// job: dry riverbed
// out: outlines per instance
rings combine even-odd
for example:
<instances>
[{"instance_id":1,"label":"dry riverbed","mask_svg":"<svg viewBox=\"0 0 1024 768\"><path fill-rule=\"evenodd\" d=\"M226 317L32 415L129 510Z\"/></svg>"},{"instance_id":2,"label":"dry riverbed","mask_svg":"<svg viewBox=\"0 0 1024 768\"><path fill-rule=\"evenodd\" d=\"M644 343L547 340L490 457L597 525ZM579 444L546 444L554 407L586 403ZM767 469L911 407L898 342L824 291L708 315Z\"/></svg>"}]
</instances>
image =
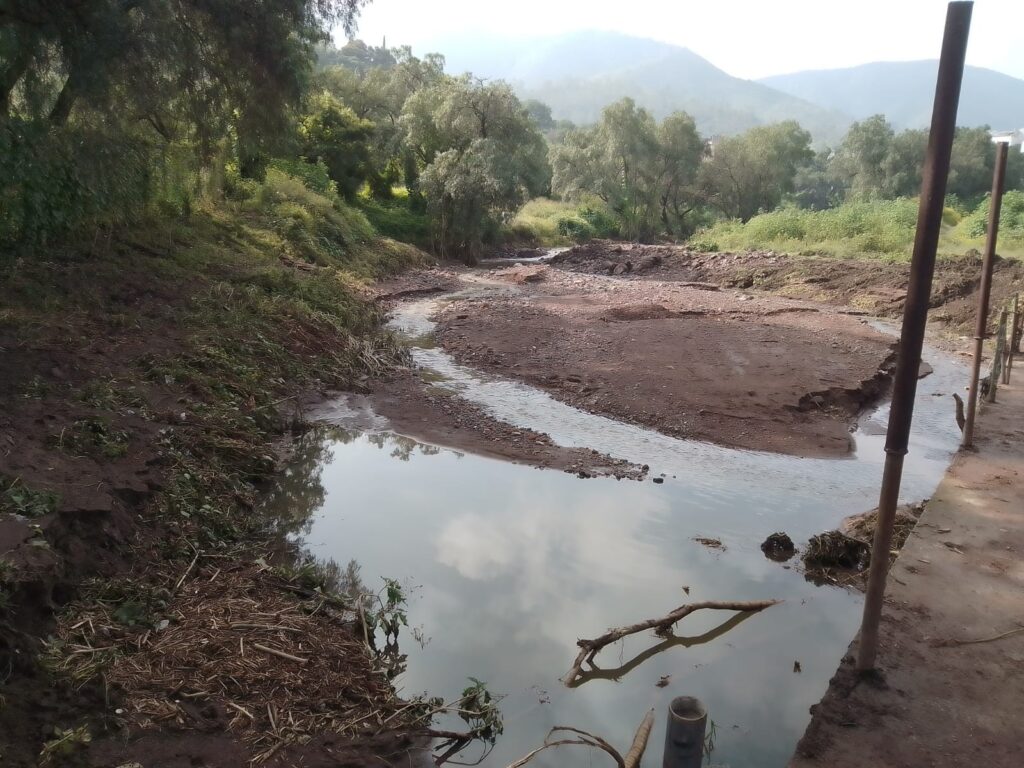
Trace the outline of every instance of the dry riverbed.
<instances>
[{"instance_id":1,"label":"dry riverbed","mask_svg":"<svg viewBox=\"0 0 1024 768\"><path fill-rule=\"evenodd\" d=\"M887 390L893 340L870 326L862 317L825 306L698 283L654 280L628 281L616 276L574 274L542 264L494 270L488 278L520 287L514 294L454 301L444 307L438 334L444 349L465 364L543 388L556 397L582 409L649 427L673 436L714 442L725 446L809 456L842 456L851 450L850 430L860 410L878 400Z\"/></svg>"}]
</instances>

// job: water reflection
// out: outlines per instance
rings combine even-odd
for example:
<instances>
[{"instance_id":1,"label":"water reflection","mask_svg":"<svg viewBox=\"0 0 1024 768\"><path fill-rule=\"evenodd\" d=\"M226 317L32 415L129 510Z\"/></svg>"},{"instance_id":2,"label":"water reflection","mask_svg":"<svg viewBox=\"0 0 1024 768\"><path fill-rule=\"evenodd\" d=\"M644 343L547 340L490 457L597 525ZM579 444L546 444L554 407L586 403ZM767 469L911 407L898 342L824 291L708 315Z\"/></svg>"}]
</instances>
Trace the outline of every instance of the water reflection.
<instances>
[{"instance_id":1,"label":"water reflection","mask_svg":"<svg viewBox=\"0 0 1024 768\"><path fill-rule=\"evenodd\" d=\"M747 611L736 614L715 628L697 636L677 636L671 633L661 642L638 654L627 662L613 669L604 669L591 662L588 669L581 670L579 674L565 683L569 688L576 688L593 680L611 680L617 682L626 674L635 669L649 659L672 648L679 647L690 647L710 642L722 636L757 612Z\"/></svg>"},{"instance_id":2,"label":"water reflection","mask_svg":"<svg viewBox=\"0 0 1024 768\"><path fill-rule=\"evenodd\" d=\"M423 626L433 639L429 645L407 644L408 668L397 680L402 693L457 697L470 674L487 682L492 691L504 693L505 733L483 765L503 767L538 745L552 726L572 724L616 743L629 743L636 720L653 705L661 713L675 695L698 695L708 704L719 731L715 762L739 766L783 766L808 719L808 707L819 698L857 624L859 597L834 589L819 590L763 556L758 546L767 534L779 529L779 517L798 540L835 522L835 505L798 503L781 510L765 510L759 503L760 488L749 491L746 504L735 505L731 496L694 498L683 481L661 485L575 477L422 446L398 436L329 430L309 435L301 460L282 480L286 486L301 482L301 470L318 490L300 494L293 486L270 498L278 516L292 521L306 547L321 559L359 557L368 588L377 588L383 575L398 579L407 587L421 585L408 609L410 626ZM590 675L618 681L565 687L559 681L575 657L577 637L645 615L660 615L683 601L786 598L786 602L752 617L688 616L684 637L632 636L607 653L615 666ZM537 757L536 765L584 766L591 757L569 751ZM691 540L694 535L713 535L729 545L725 553L712 553ZM660 716L650 744L662 743ZM661 677L670 677L669 686L656 687ZM791 672L798 659L804 674Z\"/></svg>"}]
</instances>

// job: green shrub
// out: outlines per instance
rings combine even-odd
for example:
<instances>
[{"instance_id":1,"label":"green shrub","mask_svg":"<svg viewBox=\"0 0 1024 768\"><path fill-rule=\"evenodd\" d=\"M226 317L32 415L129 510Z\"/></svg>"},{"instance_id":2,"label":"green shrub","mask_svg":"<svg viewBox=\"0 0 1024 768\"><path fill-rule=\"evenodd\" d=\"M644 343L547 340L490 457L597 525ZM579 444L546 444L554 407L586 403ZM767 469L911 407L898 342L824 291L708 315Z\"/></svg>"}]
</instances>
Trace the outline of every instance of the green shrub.
<instances>
[{"instance_id":1,"label":"green shrub","mask_svg":"<svg viewBox=\"0 0 1024 768\"><path fill-rule=\"evenodd\" d=\"M330 197L337 195L337 186L330 178L327 167L322 160L312 163L300 158L295 159L275 159L270 162L268 167L284 174L301 180L306 188L325 196Z\"/></svg>"},{"instance_id":2,"label":"green shrub","mask_svg":"<svg viewBox=\"0 0 1024 768\"><path fill-rule=\"evenodd\" d=\"M581 241L590 239L595 236L595 230L587 221L578 216L569 216L558 219L557 224L558 233L565 238L575 241Z\"/></svg>"},{"instance_id":3,"label":"green shrub","mask_svg":"<svg viewBox=\"0 0 1024 768\"><path fill-rule=\"evenodd\" d=\"M589 204L583 204L579 209L579 216L590 225L595 237L610 238L619 236L619 226L617 221L611 213L595 205Z\"/></svg>"}]
</instances>

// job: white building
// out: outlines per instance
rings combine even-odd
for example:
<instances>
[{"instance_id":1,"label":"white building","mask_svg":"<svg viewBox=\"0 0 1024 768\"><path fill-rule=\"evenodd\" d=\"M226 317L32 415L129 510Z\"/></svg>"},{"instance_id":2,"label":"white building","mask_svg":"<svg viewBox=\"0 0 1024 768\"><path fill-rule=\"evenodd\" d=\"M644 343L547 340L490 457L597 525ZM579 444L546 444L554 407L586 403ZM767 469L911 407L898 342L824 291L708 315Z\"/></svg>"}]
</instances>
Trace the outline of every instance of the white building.
<instances>
[{"instance_id":1,"label":"white building","mask_svg":"<svg viewBox=\"0 0 1024 768\"><path fill-rule=\"evenodd\" d=\"M1013 146L1019 146L1022 153L1024 153L1024 128L1019 130L999 131L990 131L993 143L1007 143Z\"/></svg>"}]
</instances>

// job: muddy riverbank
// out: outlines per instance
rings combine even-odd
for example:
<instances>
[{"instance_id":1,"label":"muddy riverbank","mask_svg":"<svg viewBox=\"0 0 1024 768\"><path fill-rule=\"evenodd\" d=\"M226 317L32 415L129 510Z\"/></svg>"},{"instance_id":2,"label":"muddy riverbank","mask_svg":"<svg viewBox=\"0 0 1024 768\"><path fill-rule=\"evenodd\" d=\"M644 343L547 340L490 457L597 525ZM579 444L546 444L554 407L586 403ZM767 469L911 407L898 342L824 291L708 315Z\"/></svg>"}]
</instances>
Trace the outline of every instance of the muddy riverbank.
<instances>
[{"instance_id":1,"label":"muddy riverbank","mask_svg":"<svg viewBox=\"0 0 1024 768\"><path fill-rule=\"evenodd\" d=\"M555 268L534 265L494 270L486 277L515 287L516 291L463 298L444 304L437 335L444 349L462 363L539 387L578 408L649 427L665 434L741 448L808 456L846 456L852 449L850 432L858 414L887 392L893 347L892 339L871 327L864 319L830 307L732 289L654 280L627 281L618 277L574 274Z\"/></svg>"}]
</instances>

